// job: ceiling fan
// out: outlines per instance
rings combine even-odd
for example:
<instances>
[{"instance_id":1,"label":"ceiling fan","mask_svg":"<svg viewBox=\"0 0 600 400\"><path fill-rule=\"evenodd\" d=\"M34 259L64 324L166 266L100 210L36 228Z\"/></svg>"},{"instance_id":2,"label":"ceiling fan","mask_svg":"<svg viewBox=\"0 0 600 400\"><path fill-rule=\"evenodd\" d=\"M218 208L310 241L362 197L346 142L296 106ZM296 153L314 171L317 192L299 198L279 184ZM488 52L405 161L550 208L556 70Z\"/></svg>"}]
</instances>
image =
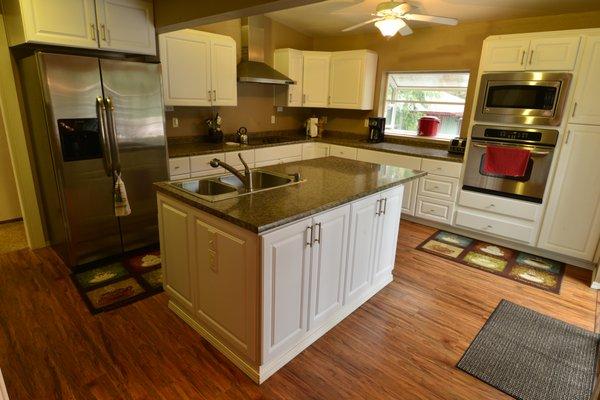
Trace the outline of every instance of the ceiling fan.
<instances>
[{"instance_id":1,"label":"ceiling fan","mask_svg":"<svg viewBox=\"0 0 600 400\"><path fill-rule=\"evenodd\" d=\"M342 30L342 32L347 32L368 24L373 23L379 29L383 36L388 37L392 37L398 32L403 36L409 35L413 33L412 29L406 24L405 20L412 21L418 21L434 23L446 25L457 25L458 21L452 18L415 14L410 13L412 6L405 2L397 2L393 0L378 4L376 11L373 15L375 17L367 21L354 25Z\"/></svg>"}]
</instances>

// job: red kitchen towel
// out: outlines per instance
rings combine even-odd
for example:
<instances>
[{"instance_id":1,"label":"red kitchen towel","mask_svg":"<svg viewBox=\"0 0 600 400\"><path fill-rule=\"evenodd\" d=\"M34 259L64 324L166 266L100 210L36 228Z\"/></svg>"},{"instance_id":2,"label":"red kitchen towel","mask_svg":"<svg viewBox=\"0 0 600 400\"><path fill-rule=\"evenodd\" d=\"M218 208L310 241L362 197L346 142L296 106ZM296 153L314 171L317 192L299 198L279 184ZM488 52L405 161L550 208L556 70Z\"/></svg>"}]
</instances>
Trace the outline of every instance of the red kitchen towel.
<instances>
[{"instance_id":1,"label":"red kitchen towel","mask_svg":"<svg viewBox=\"0 0 600 400\"><path fill-rule=\"evenodd\" d=\"M530 150L509 147L493 146L487 146L483 168L483 172L487 174L516 177L523 177L526 172L530 157Z\"/></svg>"}]
</instances>

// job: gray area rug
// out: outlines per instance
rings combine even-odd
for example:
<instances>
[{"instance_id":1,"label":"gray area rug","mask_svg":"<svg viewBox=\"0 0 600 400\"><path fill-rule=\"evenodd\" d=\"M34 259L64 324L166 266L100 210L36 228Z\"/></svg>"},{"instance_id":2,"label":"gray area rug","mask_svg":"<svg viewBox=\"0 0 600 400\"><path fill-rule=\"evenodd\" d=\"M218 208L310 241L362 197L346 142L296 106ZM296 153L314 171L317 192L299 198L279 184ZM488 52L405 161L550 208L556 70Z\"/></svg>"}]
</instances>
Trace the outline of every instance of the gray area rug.
<instances>
[{"instance_id":1,"label":"gray area rug","mask_svg":"<svg viewBox=\"0 0 600 400\"><path fill-rule=\"evenodd\" d=\"M506 300L502 300L458 363L457 367L509 395L522 400L589 400L593 389L599 340L600 336L596 334L517 305Z\"/></svg>"}]
</instances>

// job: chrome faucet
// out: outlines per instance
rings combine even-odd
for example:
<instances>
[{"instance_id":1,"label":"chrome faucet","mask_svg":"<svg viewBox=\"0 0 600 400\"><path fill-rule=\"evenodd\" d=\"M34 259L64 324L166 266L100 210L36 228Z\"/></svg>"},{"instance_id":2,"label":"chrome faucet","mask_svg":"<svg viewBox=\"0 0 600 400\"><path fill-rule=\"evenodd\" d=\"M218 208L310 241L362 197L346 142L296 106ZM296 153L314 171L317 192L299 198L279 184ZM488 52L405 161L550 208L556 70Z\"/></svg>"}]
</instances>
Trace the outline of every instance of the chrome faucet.
<instances>
[{"instance_id":1,"label":"chrome faucet","mask_svg":"<svg viewBox=\"0 0 600 400\"><path fill-rule=\"evenodd\" d=\"M214 168L222 167L229 171L241 181L247 191L253 191L253 181L251 172L247 164L243 158L241 153L238 153L238 157L244 166L244 174L242 174L230 165L216 158L210 161L210 165Z\"/></svg>"}]
</instances>

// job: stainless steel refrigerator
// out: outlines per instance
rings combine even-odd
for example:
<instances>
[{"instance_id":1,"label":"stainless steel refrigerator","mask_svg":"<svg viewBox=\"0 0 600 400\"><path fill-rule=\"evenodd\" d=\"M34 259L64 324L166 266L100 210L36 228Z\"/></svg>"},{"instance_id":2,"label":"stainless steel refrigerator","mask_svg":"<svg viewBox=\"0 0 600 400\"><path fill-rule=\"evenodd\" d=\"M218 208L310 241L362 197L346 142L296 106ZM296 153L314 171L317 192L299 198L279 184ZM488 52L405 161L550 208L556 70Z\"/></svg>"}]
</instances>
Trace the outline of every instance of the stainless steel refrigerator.
<instances>
[{"instance_id":1,"label":"stainless steel refrigerator","mask_svg":"<svg viewBox=\"0 0 600 400\"><path fill-rule=\"evenodd\" d=\"M93 261L157 243L158 237L156 202L152 183L168 179L166 146L160 65L119 60L39 52L18 61L30 136L31 158L34 162L38 189L38 201L42 212L47 239L71 268ZM115 217L113 198L115 172L120 172L125 185L132 213L124 217Z\"/></svg>"}]
</instances>

